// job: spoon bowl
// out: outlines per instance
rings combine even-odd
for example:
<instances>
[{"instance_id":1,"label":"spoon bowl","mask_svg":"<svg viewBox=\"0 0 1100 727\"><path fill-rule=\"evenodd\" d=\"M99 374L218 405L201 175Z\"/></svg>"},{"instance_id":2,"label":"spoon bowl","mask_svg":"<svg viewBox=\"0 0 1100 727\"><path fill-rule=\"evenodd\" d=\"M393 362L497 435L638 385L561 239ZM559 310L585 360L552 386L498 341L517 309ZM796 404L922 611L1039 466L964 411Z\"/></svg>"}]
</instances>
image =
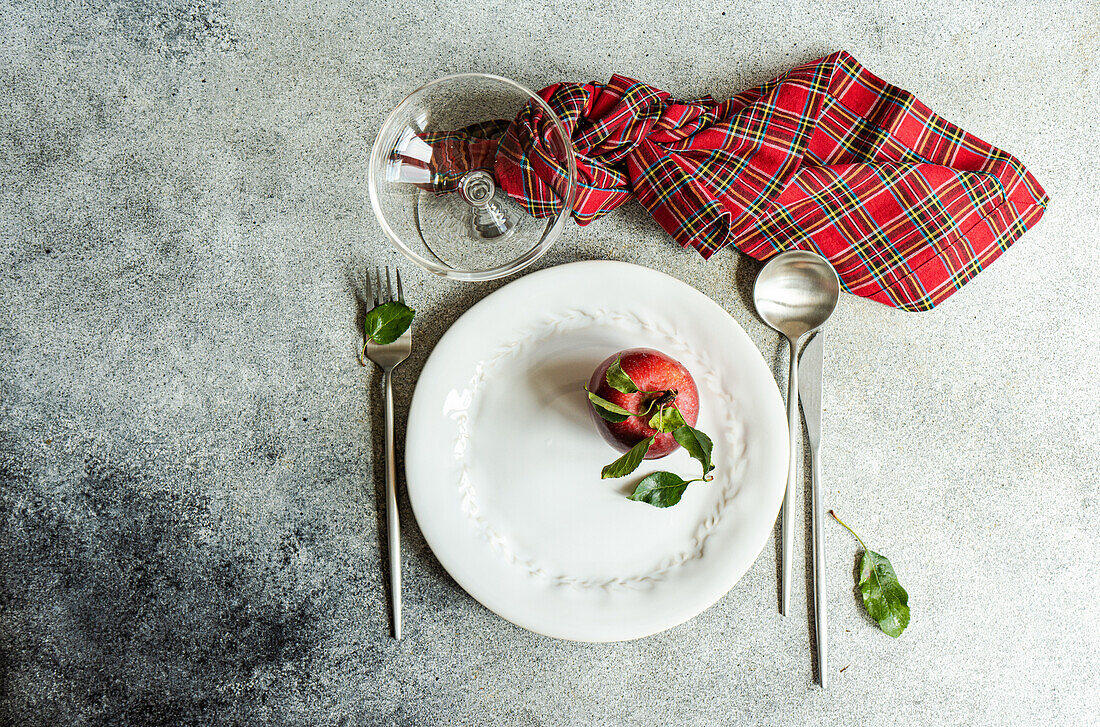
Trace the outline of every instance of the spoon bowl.
<instances>
[{"instance_id":1,"label":"spoon bowl","mask_svg":"<svg viewBox=\"0 0 1100 727\"><path fill-rule=\"evenodd\" d=\"M764 322L790 339L798 339L816 330L830 317L838 301L840 289L837 274L827 260L813 252L795 250L780 254L768 262L758 275L754 287L753 295L756 308Z\"/></svg>"}]
</instances>

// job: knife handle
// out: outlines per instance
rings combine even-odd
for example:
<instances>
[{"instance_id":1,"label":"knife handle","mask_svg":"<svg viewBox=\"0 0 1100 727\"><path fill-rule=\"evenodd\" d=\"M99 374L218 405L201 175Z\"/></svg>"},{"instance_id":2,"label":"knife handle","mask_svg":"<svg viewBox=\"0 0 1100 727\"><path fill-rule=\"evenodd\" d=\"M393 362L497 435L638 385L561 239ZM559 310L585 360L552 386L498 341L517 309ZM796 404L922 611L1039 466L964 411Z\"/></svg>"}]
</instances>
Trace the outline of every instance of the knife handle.
<instances>
[{"instance_id":1,"label":"knife handle","mask_svg":"<svg viewBox=\"0 0 1100 727\"><path fill-rule=\"evenodd\" d=\"M815 449L812 453L811 493L812 499L812 525L815 629L817 653L817 666L819 683L822 688L827 687L827 651L828 647L825 545L822 484L820 474L819 452Z\"/></svg>"}]
</instances>

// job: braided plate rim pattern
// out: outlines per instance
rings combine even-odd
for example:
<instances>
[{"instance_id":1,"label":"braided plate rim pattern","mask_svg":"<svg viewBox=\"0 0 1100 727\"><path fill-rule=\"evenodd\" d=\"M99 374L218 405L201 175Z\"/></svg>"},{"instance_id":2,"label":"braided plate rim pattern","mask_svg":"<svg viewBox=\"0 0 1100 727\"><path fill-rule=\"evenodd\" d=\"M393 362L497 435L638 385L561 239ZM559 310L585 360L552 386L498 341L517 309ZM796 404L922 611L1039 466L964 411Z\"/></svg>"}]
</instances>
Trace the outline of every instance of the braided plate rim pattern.
<instances>
[{"instance_id":1,"label":"braided plate rim pattern","mask_svg":"<svg viewBox=\"0 0 1100 727\"><path fill-rule=\"evenodd\" d=\"M532 577L549 581L552 585L583 589L636 589L662 581L678 568L702 557L708 538L718 525L731 502L740 489L746 466L744 429L735 398L724 385L707 351L688 350L674 330L632 314L604 308L590 310L575 308L554 316L547 316L541 324L530 327L513 340L496 348L486 360L478 364L466 388L458 397L463 406L451 409L450 416L455 422L457 431L453 452L460 468L459 485L462 514L469 519L480 538L509 563ZM516 553L506 537L482 516L478 503L476 487L466 458L471 436L470 418L480 389L494 369L503 361L548 338L565 333L582 330L595 324L606 325L611 324L628 331L640 331L661 337L668 348L685 358L699 360L702 379L717 398L717 406L730 413L723 430L722 449L715 452L727 464L715 472L726 472L715 506L704 520L700 522L686 548L666 558L650 571L624 576L603 578L581 577L553 571L533 558L523 558ZM714 486L719 481L717 476L709 485Z\"/></svg>"}]
</instances>

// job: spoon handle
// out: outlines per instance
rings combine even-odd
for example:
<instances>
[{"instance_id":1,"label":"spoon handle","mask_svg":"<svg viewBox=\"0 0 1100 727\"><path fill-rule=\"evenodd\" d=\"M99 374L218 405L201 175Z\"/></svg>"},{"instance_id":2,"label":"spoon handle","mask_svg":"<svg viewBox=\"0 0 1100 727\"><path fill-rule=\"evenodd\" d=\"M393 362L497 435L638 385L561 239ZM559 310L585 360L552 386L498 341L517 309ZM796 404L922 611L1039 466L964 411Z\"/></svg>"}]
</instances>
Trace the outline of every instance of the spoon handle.
<instances>
[{"instance_id":1,"label":"spoon handle","mask_svg":"<svg viewBox=\"0 0 1100 727\"><path fill-rule=\"evenodd\" d=\"M787 402L789 431L789 459L787 483L783 501L781 535L782 542L781 565L780 612L784 616L789 612L791 579L793 555L794 519L794 498L797 444L801 434L798 412L798 355L800 347L800 340L788 338L790 349L790 367Z\"/></svg>"}]
</instances>

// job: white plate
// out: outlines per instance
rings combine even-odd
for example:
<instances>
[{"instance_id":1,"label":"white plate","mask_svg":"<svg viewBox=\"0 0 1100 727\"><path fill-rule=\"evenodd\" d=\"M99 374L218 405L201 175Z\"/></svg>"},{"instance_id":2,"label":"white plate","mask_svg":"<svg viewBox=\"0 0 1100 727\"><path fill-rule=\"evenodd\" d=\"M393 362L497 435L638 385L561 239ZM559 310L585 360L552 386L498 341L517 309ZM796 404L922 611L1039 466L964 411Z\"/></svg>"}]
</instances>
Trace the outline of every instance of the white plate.
<instances>
[{"instance_id":1,"label":"white plate","mask_svg":"<svg viewBox=\"0 0 1100 727\"><path fill-rule=\"evenodd\" d=\"M408 491L419 526L442 565L475 599L514 624L551 637L588 641L626 640L653 634L686 621L714 603L740 579L766 543L779 510L786 479L788 443L785 413L773 376L747 334L727 312L694 288L654 270L618 262L579 262L532 273L493 293L464 314L440 340L421 373L409 414L406 453ZM681 449L661 460L646 460L634 476L601 481L600 468L620 456L599 437L589 416L583 387L598 363L618 350L640 346L656 348L681 361L693 374L701 395L698 427L714 439L715 480L693 484L676 507L661 509L626 499L641 476L659 469L695 476L700 466Z\"/></svg>"}]
</instances>

